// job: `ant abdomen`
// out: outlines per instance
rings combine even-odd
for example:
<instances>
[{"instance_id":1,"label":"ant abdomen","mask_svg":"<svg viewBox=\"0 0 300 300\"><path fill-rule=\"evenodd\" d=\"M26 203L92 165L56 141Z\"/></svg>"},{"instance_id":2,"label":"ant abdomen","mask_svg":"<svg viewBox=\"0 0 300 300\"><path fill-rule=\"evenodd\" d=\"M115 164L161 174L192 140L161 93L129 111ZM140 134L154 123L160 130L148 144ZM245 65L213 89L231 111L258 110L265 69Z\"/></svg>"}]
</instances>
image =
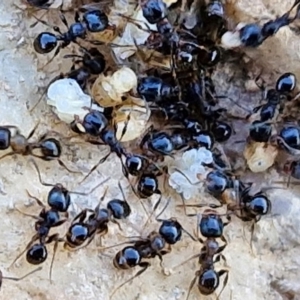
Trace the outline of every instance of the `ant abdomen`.
<instances>
[{"instance_id":1,"label":"ant abdomen","mask_svg":"<svg viewBox=\"0 0 300 300\"><path fill-rule=\"evenodd\" d=\"M114 266L118 269L127 269L132 268L138 265L141 261L141 257L138 250L131 246L127 246L129 247L126 247L117 253L113 262Z\"/></svg>"},{"instance_id":2,"label":"ant abdomen","mask_svg":"<svg viewBox=\"0 0 300 300\"><path fill-rule=\"evenodd\" d=\"M218 273L215 270L211 269L207 269L209 270L206 270L199 276L198 287L199 290L202 295L209 295L213 293L217 288L219 285L219 277Z\"/></svg>"},{"instance_id":3,"label":"ant abdomen","mask_svg":"<svg viewBox=\"0 0 300 300\"><path fill-rule=\"evenodd\" d=\"M40 244L35 244L27 251L26 255L26 259L30 264L37 265L43 263L47 258L48 252L47 254L47 249L44 245Z\"/></svg>"},{"instance_id":4,"label":"ant abdomen","mask_svg":"<svg viewBox=\"0 0 300 300\"><path fill-rule=\"evenodd\" d=\"M56 36L54 34L47 32L42 32L44 33L40 33L35 39L33 45L36 52L40 54L44 54L49 53L55 49L58 41Z\"/></svg>"}]
</instances>

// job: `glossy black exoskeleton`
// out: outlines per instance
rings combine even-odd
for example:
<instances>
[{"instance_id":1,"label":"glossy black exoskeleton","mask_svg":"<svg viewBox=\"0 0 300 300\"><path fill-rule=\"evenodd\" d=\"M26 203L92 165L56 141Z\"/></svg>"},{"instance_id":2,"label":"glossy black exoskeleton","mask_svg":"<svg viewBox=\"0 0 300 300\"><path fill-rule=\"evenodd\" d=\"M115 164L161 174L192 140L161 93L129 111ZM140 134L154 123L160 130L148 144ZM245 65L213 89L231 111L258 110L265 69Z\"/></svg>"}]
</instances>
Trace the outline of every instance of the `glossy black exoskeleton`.
<instances>
[{"instance_id":1,"label":"glossy black exoskeleton","mask_svg":"<svg viewBox=\"0 0 300 300\"><path fill-rule=\"evenodd\" d=\"M220 216L216 211L212 210L205 210L200 221L199 226L201 235L206 238L218 238L222 237L223 233L224 225L225 227L228 223L223 222L221 217Z\"/></svg>"},{"instance_id":2,"label":"glossy black exoskeleton","mask_svg":"<svg viewBox=\"0 0 300 300\"><path fill-rule=\"evenodd\" d=\"M210 129L216 141L220 143L225 142L231 137L232 133L232 129L230 125L224 122L220 121L214 121Z\"/></svg>"},{"instance_id":3,"label":"glossy black exoskeleton","mask_svg":"<svg viewBox=\"0 0 300 300\"><path fill-rule=\"evenodd\" d=\"M280 132L277 138L277 139L279 146L281 146L292 155L295 154L297 155L299 150L300 150L300 129L296 126L285 126Z\"/></svg>"},{"instance_id":4,"label":"glossy black exoskeleton","mask_svg":"<svg viewBox=\"0 0 300 300\"><path fill-rule=\"evenodd\" d=\"M174 150L174 145L171 137L168 133L164 132L160 132L151 129L143 138L141 142L140 147L146 152L150 152L154 154L155 155L167 156L172 154Z\"/></svg>"},{"instance_id":5,"label":"glossy black exoskeleton","mask_svg":"<svg viewBox=\"0 0 300 300\"><path fill-rule=\"evenodd\" d=\"M66 235L66 240L63 247L70 249L75 249L79 247L86 247L92 242L96 235L100 236L104 236L108 231L108 224L110 221L115 223L121 228L119 224L115 219L121 219L125 218L129 215L131 211L129 206L125 199L123 203L119 199L118 201L112 200L113 202L105 208L100 208L101 203L104 199L106 194L106 190L104 194L101 198L99 203L94 210L89 209L85 209L80 212L74 219L71 224Z\"/></svg>"},{"instance_id":6,"label":"glossy black exoskeleton","mask_svg":"<svg viewBox=\"0 0 300 300\"><path fill-rule=\"evenodd\" d=\"M229 187L231 183L229 178L223 173L217 170L213 171L212 171L206 176L206 180L205 182L207 191L211 194L215 196L219 196Z\"/></svg>"},{"instance_id":7,"label":"glossy black exoskeleton","mask_svg":"<svg viewBox=\"0 0 300 300\"><path fill-rule=\"evenodd\" d=\"M0 158L1 159L15 154L19 154L25 156L32 156L47 161L53 160L57 160L60 165L70 172L75 173L77 172L69 170L66 166L60 159L62 148L60 143L57 139L53 138L47 138L48 133L41 136L37 142L30 142L29 140L33 135L36 131L37 125L35 127L30 133L27 138L21 134L19 129L15 126L9 126L0 126L0 150L4 150L8 148L7 146L11 147L11 152L7 153ZM34 149L39 149L41 153L36 155ZM16 131L12 136L11 130Z\"/></svg>"},{"instance_id":8,"label":"glossy black exoskeleton","mask_svg":"<svg viewBox=\"0 0 300 300\"><path fill-rule=\"evenodd\" d=\"M212 134L208 131L204 130L202 130L192 135L192 140L191 142L194 147L204 147L209 150L212 149L212 148L214 144L214 138Z\"/></svg>"},{"instance_id":9,"label":"glossy black exoskeleton","mask_svg":"<svg viewBox=\"0 0 300 300\"><path fill-rule=\"evenodd\" d=\"M49 236L50 229L61 225L67 221L68 214L66 211L64 214L65 218L62 218L59 211L54 208L57 205L53 205L50 209L47 209L41 201L35 197L31 196L28 192L28 196L36 201L38 205L43 208L39 215L36 217L31 215L25 214L32 217L36 219L35 226L36 233L31 240L27 246L16 258L11 265L13 265L26 251L26 259L28 263L36 265L43 263L47 258L48 254L47 249L45 245L50 243L55 242L54 248L54 252L52 262L53 262L57 247L57 243L61 240L58 234L54 234ZM51 263L50 272L50 278L51 280L52 267ZM38 240L38 243L34 243Z\"/></svg>"},{"instance_id":10,"label":"glossy black exoskeleton","mask_svg":"<svg viewBox=\"0 0 300 300\"><path fill-rule=\"evenodd\" d=\"M137 191L136 191L140 198L148 198L155 194L161 194L161 193L158 188L158 181L155 175L151 174L143 174L139 179L137 189Z\"/></svg>"},{"instance_id":11,"label":"glossy black exoskeleton","mask_svg":"<svg viewBox=\"0 0 300 300\"><path fill-rule=\"evenodd\" d=\"M178 87L173 87L173 86L169 84L164 82L161 78L152 76L148 76L150 77L144 77L139 80L137 90L140 96L146 100L148 102L156 102L164 100L172 97L176 97L178 95L179 91Z\"/></svg>"},{"instance_id":12,"label":"glossy black exoskeleton","mask_svg":"<svg viewBox=\"0 0 300 300\"><path fill-rule=\"evenodd\" d=\"M255 220L256 222L259 221L262 216L265 215L270 212L271 208L271 203L269 199L267 197L262 191L258 192L253 195L250 194L251 185L250 187L244 188L241 193L240 197L240 201L239 204L241 208L241 215L237 214L237 216L241 218L242 220L247 221Z\"/></svg>"},{"instance_id":13,"label":"glossy black exoskeleton","mask_svg":"<svg viewBox=\"0 0 300 300\"><path fill-rule=\"evenodd\" d=\"M161 0L144 0L141 2L141 6L144 18L151 24L155 24L157 23L166 17L166 13L167 8L165 3Z\"/></svg>"},{"instance_id":14,"label":"glossy black exoskeleton","mask_svg":"<svg viewBox=\"0 0 300 300\"><path fill-rule=\"evenodd\" d=\"M33 45L36 52L40 54L44 54L49 53L55 49L60 42L59 46L56 50L54 57L58 54L61 48L66 48L71 42L76 42L77 38L85 39L88 31L93 32L100 32L108 28L109 28L108 19L106 15L102 11L98 10L92 10L84 13L81 21L78 13L75 14L75 22L69 26L68 23L63 15L61 17L62 21L69 30L63 34L57 26L53 27L54 31L58 32L58 35L48 32L43 32L38 35L35 39ZM44 24L48 25L46 22L39 20Z\"/></svg>"},{"instance_id":15,"label":"glossy black exoskeleton","mask_svg":"<svg viewBox=\"0 0 300 300\"><path fill-rule=\"evenodd\" d=\"M77 118L70 124L72 130L77 133L85 133L89 134L93 136L97 136L98 137L101 132L108 126L108 121L104 114L99 111L95 110L91 110L84 118L82 121Z\"/></svg>"},{"instance_id":16,"label":"glossy black exoskeleton","mask_svg":"<svg viewBox=\"0 0 300 300\"><path fill-rule=\"evenodd\" d=\"M228 270L223 269L217 272L215 269L214 264L222 258L225 260L225 257L221 253L225 248L227 246L227 242L223 236L221 236L222 240L226 243L222 246L219 246L219 244L214 237L208 237L205 241L199 238L199 242L203 243L203 247L202 247L199 255L199 259L200 269L196 271L195 276L190 285L187 298L188 298L191 291L197 280L197 285L199 292L203 295L210 295L215 292L219 285L221 276L225 275L222 291L224 289L227 283L228 279Z\"/></svg>"},{"instance_id":17,"label":"glossy black exoskeleton","mask_svg":"<svg viewBox=\"0 0 300 300\"><path fill-rule=\"evenodd\" d=\"M250 125L249 136L253 141L258 142L265 142L265 143L269 141L272 134L272 128L271 124L263 122L257 121L255 121Z\"/></svg>"},{"instance_id":18,"label":"glossy black exoskeleton","mask_svg":"<svg viewBox=\"0 0 300 300\"><path fill-rule=\"evenodd\" d=\"M32 6L42 9L47 9L51 6L54 1L52 0L27 0L27 3Z\"/></svg>"},{"instance_id":19,"label":"glossy black exoskeleton","mask_svg":"<svg viewBox=\"0 0 300 300\"><path fill-rule=\"evenodd\" d=\"M256 47L260 45L263 41L262 30L260 26L254 23L250 24L248 24L241 29L240 32L240 39L244 46L249 47Z\"/></svg>"},{"instance_id":20,"label":"glossy black exoskeleton","mask_svg":"<svg viewBox=\"0 0 300 300\"><path fill-rule=\"evenodd\" d=\"M299 1L296 0L290 10L281 16L275 19L267 22L261 27L256 24L249 24L243 27L240 31L240 39L244 46L257 47L263 43L266 39L274 35L278 32L280 28L290 25L293 21L297 19L298 15L297 13L292 19L289 16L294 7L298 5L298 11L299 7Z\"/></svg>"},{"instance_id":21,"label":"glossy black exoskeleton","mask_svg":"<svg viewBox=\"0 0 300 300\"><path fill-rule=\"evenodd\" d=\"M203 67L207 67L211 68L215 66L220 62L221 58L221 53L219 48L217 47L211 47L208 49L204 50L200 50L198 51L197 60L198 65Z\"/></svg>"},{"instance_id":22,"label":"glossy black exoskeleton","mask_svg":"<svg viewBox=\"0 0 300 300\"><path fill-rule=\"evenodd\" d=\"M175 219L171 219L167 220L162 220L162 223L159 229L159 233L164 239L167 243L173 245L178 242L181 238L182 234L182 227L180 223Z\"/></svg>"},{"instance_id":23,"label":"glossy black exoskeleton","mask_svg":"<svg viewBox=\"0 0 300 300\"><path fill-rule=\"evenodd\" d=\"M280 76L276 83L276 90L280 93L290 93L295 89L297 82L296 76L292 73L284 73L284 74Z\"/></svg>"}]
</instances>

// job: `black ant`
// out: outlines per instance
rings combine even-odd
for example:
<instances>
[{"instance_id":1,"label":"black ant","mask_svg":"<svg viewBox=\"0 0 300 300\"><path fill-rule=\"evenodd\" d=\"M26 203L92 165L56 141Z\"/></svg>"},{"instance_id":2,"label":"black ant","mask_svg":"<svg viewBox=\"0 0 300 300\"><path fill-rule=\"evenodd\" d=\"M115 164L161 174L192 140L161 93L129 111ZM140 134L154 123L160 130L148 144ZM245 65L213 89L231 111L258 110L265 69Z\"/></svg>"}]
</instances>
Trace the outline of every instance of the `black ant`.
<instances>
[{"instance_id":1,"label":"black ant","mask_svg":"<svg viewBox=\"0 0 300 300\"><path fill-rule=\"evenodd\" d=\"M158 102L171 98L175 97L179 95L179 88L170 84L166 82L161 78L154 76L149 76L147 77L139 78L137 90L140 96L148 102Z\"/></svg>"},{"instance_id":2,"label":"black ant","mask_svg":"<svg viewBox=\"0 0 300 300\"><path fill-rule=\"evenodd\" d=\"M99 208L106 195L107 189L105 191L103 195L100 199L99 203L94 210L89 209L85 209L78 214L74 219L71 224L66 235L66 240L64 244L65 248L77 250L79 248L86 247L92 242L96 235L103 236L108 233L108 222L110 221L118 225L121 231L120 224L115 220L120 219L125 219L130 215L131 211L130 207L125 197L124 192L119 182L119 187L123 196L123 200L115 199L109 201L106 208ZM87 217L87 213L91 213L91 215ZM83 244L86 242L84 246Z\"/></svg>"},{"instance_id":3,"label":"black ant","mask_svg":"<svg viewBox=\"0 0 300 300\"><path fill-rule=\"evenodd\" d=\"M47 9L52 5L54 1L52 0L26 0L28 4L34 7L41 9Z\"/></svg>"},{"instance_id":4,"label":"black ant","mask_svg":"<svg viewBox=\"0 0 300 300\"><path fill-rule=\"evenodd\" d=\"M21 277L17 277L3 276L3 274L1 270L0 271L0 290L2 286L3 279L6 280L20 281L26 278L34 273L38 272L38 271L42 270L42 267L40 267L36 269L30 272L29 272Z\"/></svg>"},{"instance_id":5,"label":"black ant","mask_svg":"<svg viewBox=\"0 0 300 300\"><path fill-rule=\"evenodd\" d=\"M290 18L290 14L294 7L299 4L299 0L296 0L290 10L281 16L273 20L267 22L262 26L258 26L260 25L254 23L248 24L240 29L240 39L243 45L247 47L257 47L263 43L266 39L274 35L278 32L280 28L290 25L293 22L298 18L298 13L299 7L297 8L297 12L294 18Z\"/></svg>"},{"instance_id":6,"label":"black ant","mask_svg":"<svg viewBox=\"0 0 300 300\"><path fill-rule=\"evenodd\" d=\"M115 247L124 244L132 244L132 246L128 246L124 248L115 255L113 262L114 266L118 269L126 270L138 266L142 268L140 271L117 287L110 296L110 298L123 286L137 277L147 270L147 269L151 264L142 260L159 257L161 266L163 269L163 256L171 252L171 245L173 245L180 241L183 231L189 235L194 241L194 239L181 225L175 218L167 219L159 219L159 217L164 211L170 202L170 198L161 212L156 216L156 220L162 223L159 229L159 232L153 231L145 238L140 238L109 247L102 248L102 250ZM158 200L153 210L152 215L160 203L160 200ZM149 218L143 227L145 227L149 220Z\"/></svg>"},{"instance_id":7,"label":"black ant","mask_svg":"<svg viewBox=\"0 0 300 300\"><path fill-rule=\"evenodd\" d=\"M68 190L60 184L55 184L55 185L43 182L37 164L33 161L35 167L38 173L38 177L41 184L45 186L53 186L48 195L47 201L50 209L47 209L43 202L33 196L27 191L28 196L36 201L38 205L42 207L42 210L38 216L31 215L23 212L18 209L17 210L24 215L29 216L37 220L35 226L36 233L26 247L16 258L12 263L11 266L26 252L26 259L28 263L36 265L44 262L47 258L48 254L46 245L55 241L53 257L51 262L49 279L51 280L51 276L54 259L58 244L58 243L63 241L58 234L49 235L51 228L58 227L67 221L68 217L68 209L71 203L70 195L74 194L87 196L97 188L108 180L109 178L99 184L87 193L76 192ZM62 220L61 213L65 216ZM39 241L38 244L34 242Z\"/></svg>"},{"instance_id":8,"label":"black ant","mask_svg":"<svg viewBox=\"0 0 300 300\"><path fill-rule=\"evenodd\" d=\"M254 120L250 127L249 137L254 141L259 142L268 142L272 134L272 122L277 118L278 114L283 111L284 105L283 101L291 100L289 94L295 90L296 84L296 78L294 74L290 73L285 73L280 76L276 83L276 89L271 89L266 92L266 103L262 105L255 107L252 114L246 117L249 119ZM264 86L258 85L263 90L265 90Z\"/></svg>"},{"instance_id":9,"label":"black ant","mask_svg":"<svg viewBox=\"0 0 300 300\"><path fill-rule=\"evenodd\" d=\"M60 15L63 24L67 27L68 31L64 33L62 33L58 26L53 26L53 30L59 33L59 36L49 32L43 32L38 35L35 39L33 45L36 52L40 54L46 54L52 52L56 48L54 55L51 59L47 64L48 64L54 59L61 49L66 47L72 42L77 43L77 38L85 39L88 32L99 32L115 27L109 25L109 21L106 14L100 10L88 10L83 14L82 19L77 11L75 14L75 22L69 26L67 21L64 15ZM46 22L36 18L40 22L48 26ZM57 46L60 41L59 47Z\"/></svg>"},{"instance_id":10,"label":"black ant","mask_svg":"<svg viewBox=\"0 0 300 300\"><path fill-rule=\"evenodd\" d=\"M214 264L220 261L221 257L226 263L226 259L221 252L226 248L227 242L223 234L223 228L230 222L224 223L221 218L222 215L211 209L204 211L200 221L198 220L197 224L198 240L203 246L199 254L193 256L174 268L181 266L192 259L199 257L200 269L195 273L195 277L191 282L188 291L186 299L188 299L191 291L198 279L197 286L200 293L205 296L210 295L215 292L219 285L220 277L224 275L226 276L223 283L223 287L219 294L218 298L226 286L228 279L228 270L223 269L217 272L215 271ZM221 238L225 245L220 246L216 239ZM199 237L199 230L206 239L205 241ZM228 214L227 216L228 221L230 221Z\"/></svg>"},{"instance_id":11,"label":"black ant","mask_svg":"<svg viewBox=\"0 0 300 300\"><path fill-rule=\"evenodd\" d=\"M6 126L0 126L0 150L5 150L11 147L12 151L2 156L0 159L16 154L20 154L24 156L32 156L47 161L53 160L57 160L60 166L64 167L68 172L75 173L79 173L76 171L72 171L61 161L60 157L62 152L62 148L60 143L56 138L46 137L52 132L48 132L41 136L37 142L28 142L35 132L39 124L37 124L29 134L27 138L21 134L19 128L15 126L10 125ZM41 155L33 153L35 149L39 149L41 152ZM12 135L11 130L15 130L16 131L14 135Z\"/></svg>"}]
</instances>

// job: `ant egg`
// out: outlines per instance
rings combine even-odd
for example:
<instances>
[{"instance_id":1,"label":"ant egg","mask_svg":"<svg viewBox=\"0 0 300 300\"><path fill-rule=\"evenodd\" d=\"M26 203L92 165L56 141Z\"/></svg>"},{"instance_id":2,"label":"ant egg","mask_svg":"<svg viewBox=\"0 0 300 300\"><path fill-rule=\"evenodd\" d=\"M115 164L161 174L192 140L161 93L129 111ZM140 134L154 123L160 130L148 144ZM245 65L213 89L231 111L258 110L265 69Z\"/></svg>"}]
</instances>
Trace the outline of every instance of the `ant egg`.
<instances>
[{"instance_id":1,"label":"ant egg","mask_svg":"<svg viewBox=\"0 0 300 300\"><path fill-rule=\"evenodd\" d=\"M131 141L138 138L145 132L148 121L150 117L151 111L143 107L136 105L133 104L129 105L123 105L116 111L116 115L115 120L117 124L117 131L116 135L118 140L125 142ZM122 134L128 115L130 115L130 118L127 124L127 128L125 133L121 139Z\"/></svg>"},{"instance_id":2,"label":"ant egg","mask_svg":"<svg viewBox=\"0 0 300 300\"><path fill-rule=\"evenodd\" d=\"M124 94L130 91L137 86L137 77L135 73L131 69L127 67L123 67L118 70L111 75L105 76L102 74L99 76L93 85L92 90L92 94L95 101L104 107L112 107L121 104L127 96Z\"/></svg>"},{"instance_id":3,"label":"ant egg","mask_svg":"<svg viewBox=\"0 0 300 300\"><path fill-rule=\"evenodd\" d=\"M98 109L98 107L94 105L91 105L91 97L84 93L76 81L68 78L64 78L56 81L52 83L49 87L47 91L47 104L53 107L55 113L62 122L71 123L74 119L74 115L78 115L80 118L84 118L87 112L83 107L91 107L94 109Z\"/></svg>"},{"instance_id":4,"label":"ant egg","mask_svg":"<svg viewBox=\"0 0 300 300\"><path fill-rule=\"evenodd\" d=\"M278 151L276 147L272 145L265 143L256 142L252 142L248 144L247 144L243 154L249 168L253 173L258 173L263 172L270 168L273 165L278 153Z\"/></svg>"}]
</instances>

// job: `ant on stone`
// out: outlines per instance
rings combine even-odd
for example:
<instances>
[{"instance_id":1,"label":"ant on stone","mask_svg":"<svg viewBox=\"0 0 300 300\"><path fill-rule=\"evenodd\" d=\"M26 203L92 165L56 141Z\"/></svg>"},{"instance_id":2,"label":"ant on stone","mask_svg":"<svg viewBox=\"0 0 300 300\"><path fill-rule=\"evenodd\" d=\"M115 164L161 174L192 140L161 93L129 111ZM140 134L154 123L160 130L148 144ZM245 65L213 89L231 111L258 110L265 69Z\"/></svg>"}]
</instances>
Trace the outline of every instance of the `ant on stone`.
<instances>
[{"instance_id":1,"label":"ant on stone","mask_svg":"<svg viewBox=\"0 0 300 300\"><path fill-rule=\"evenodd\" d=\"M109 179L108 178L99 184L87 193L85 193L70 191L65 188L60 184L55 184L55 185L43 182L41 178L40 172L36 163L32 161L37 172L40 183L45 186L54 186L49 193L47 201L50 208L48 209L38 197L33 196L27 191L28 196L36 201L36 202L42 209L38 216L28 214L23 212L16 208L22 214L33 218L36 220L35 227L36 233L26 247L16 258L12 263L11 266L26 252L26 259L28 263L36 265L43 263L47 259L48 253L46 245L54 242L54 250L50 268L49 278L51 279L52 269L55 256L57 249L58 243L63 241L58 234L49 235L51 228L60 226L68 220L68 209L71 203L70 194L74 194L87 196ZM60 218L62 213L65 218ZM34 242L39 241L38 244Z\"/></svg>"},{"instance_id":2,"label":"ant on stone","mask_svg":"<svg viewBox=\"0 0 300 300\"><path fill-rule=\"evenodd\" d=\"M261 45L266 39L274 35L284 26L288 26L298 18L299 0L296 0L290 10L281 16L273 20L267 22L262 26L258 26L260 25L254 23L246 25L239 30L240 40L243 45L247 47L257 47ZM294 17L290 18L290 13L298 4L297 11Z\"/></svg>"},{"instance_id":3,"label":"ant on stone","mask_svg":"<svg viewBox=\"0 0 300 300\"><path fill-rule=\"evenodd\" d=\"M224 269L217 272L215 270L214 264L220 261L221 257L226 263L226 259L221 252L226 248L227 242L223 234L224 227L230 222L224 223L221 218L222 216L215 211L210 209L204 211L203 215L198 215L197 228L197 232L198 240L203 246L200 251L200 253L193 256L174 268L178 268L192 259L199 258L200 269L195 273L195 277L191 282L188 291L186 299L188 299L192 289L197 281L197 286L200 293L205 296L210 295L215 292L219 285L220 277L225 275L222 289L218 295L218 299L228 282L228 270ZM226 244L220 246L216 239L219 238ZM199 237L199 231L206 239L204 240ZM230 217L226 213L227 220L230 221Z\"/></svg>"},{"instance_id":4,"label":"ant on stone","mask_svg":"<svg viewBox=\"0 0 300 300\"><path fill-rule=\"evenodd\" d=\"M173 245L180 241L183 231L189 235L193 239L194 239L181 225L175 218L167 219L159 219L160 216L165 210L169 204L170 200L170 198L161 212L156 216L156 220L162 223L158 232L152 231L146 238L138 237L132 237L130 241L116 245L102 248L102 250L116 247L125 244L133 244L128 246L119 251L115 256L113 262L114 266L118 269L124 270L134 268L138 266L142 268L140 271L117 287L110 296L110 299L121 287L130 282L147 270L152 264L143 260L147 259L151 259L157 256L159 257L161 266L163 269L163 256L171 252L171 245ZM161 201L158 200L151 215L155 212ZM149 217L143 228L146 226L150 218Z\"/></svg>"},{"instance_id":5,"label":"ant on stone","mask_svg":"<svg viewBox=\"0 0 300 300\"><path fill-rule=\"evenodd\" d=\"M11 125L5 126L0 126L0 150L5 150L11 147L12 151L2 156L0 159L16 154L19 154L25 156L31 156L47 161L53 160L57 160L60 166L64 167L68 172L75 173L79 173L76 171L72 171L64 164L60 158L62 150L62 148L60 143L56 138L46 137L52 132L50 131L40 137L37 142L29 142L29 140L33 135L38 127L39 123L38 123L29 134L27 138L21 134L19 128L16 126ZM34 151L35 149L39 149L42 154L35 154ZM12 135L11 129L16 131L14 135Z\"/></svg>"},{"instance_id":6,"label":"ant on stone","mask_svg":"<svg viewBox=\"0 0 300 300\"><path fill-rule=\"evenodd\" d=\"M285 73L279 77L277 81L274 89L269 89L267 92L264 86L257 84L261 90L265 92L266 103L258 106L253 109L253 113L246 118L253 121L250 127L249 137L256 142L268 142L272 134L272 124L279 114L282 113L284 106L286 100L291 100L290 93L292 93L296 86L296 76L291 73ZM259 79L257 77L256 81Z\"/></svg>"},{"instance_id":7,"label":"ant on stone","mask_svg":"<svg viewBox=\"0 0 300 300\"><path fill-rule=\"evenodd\" d=\"M105 191L98 204L95 209L85 209L78 214L74 219L71 224L66 235L66 239L64 245L65 248L78 250L79 249L88 246L92 242L96 235L100 235L100 238L108 233L108 225L109 221L110 221L118 225L119 229L122 230L120 225L117 221L117 219L125 219L130 215L131 211L130 207L127 201L123 190L119 182L118 185L123 197L123 200L115 199L109 201L106 208L100 208L101 204L106 196L107 188ZM91 216L87 216L88 213L91 213Z\"/></svg>"},{"instance_id":8,"label":"ant on stone","mask_svg":"<svg viewBox=\"0 0 300 300\"><path fill-rule=\"evenodd\" d=\"M54 55L47 64L48 64L57 56L61 49L66 48L71 42L77 43L77 38L85 39L88 32L99 32L103 31L107 29L114 29L114 26L109 25L109 21L107 15L100 10L87 10L81 18L78 12L75 13L75 22L69 26L67 20L63 14L60 15L61 20L68 30L68 31L63 33L57 26L53 26L53 30L59 33L59 36L49 32L43 32L38 35L35 39L33 45L36 52L40 54L46 54L52 52L56 48ZM37 20L47 26L49 26L48 23L35 17Z\"/></svg>"},{"instance_id":9,"label":"ant on stone","mask_svg":"<svg viewBox=\"0 0 300 300\"><path fill-rule=\"evenodd\" d=\"M20 281L26 278L34 273L38 272L38 271L42 270L42 267L40 267L26 274L21 277L17 277L3 276L3 274L1 270L0 271L0 289L1 289L3 281L3 279L6 280Z\"/></svg>"}]
</instances>

